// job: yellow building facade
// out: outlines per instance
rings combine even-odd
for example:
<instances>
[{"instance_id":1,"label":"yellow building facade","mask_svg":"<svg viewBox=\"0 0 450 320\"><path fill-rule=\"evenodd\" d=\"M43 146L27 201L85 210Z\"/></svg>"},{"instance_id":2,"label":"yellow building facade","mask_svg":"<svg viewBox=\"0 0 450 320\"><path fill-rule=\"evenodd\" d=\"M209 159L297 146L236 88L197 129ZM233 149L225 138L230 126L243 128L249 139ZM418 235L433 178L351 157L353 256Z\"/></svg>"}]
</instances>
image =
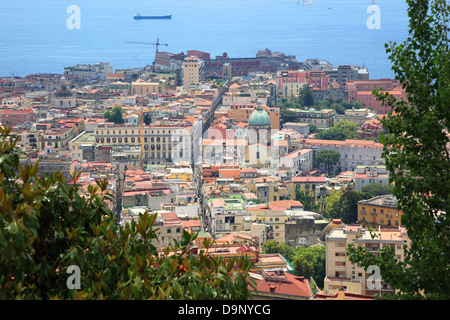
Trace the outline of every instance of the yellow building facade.
<instances>
[{"instance_id":1,"label":"yellow building facade","mask_svg":"<svg viewBox=\"0 0 450 320\"><path fill-rule=\"evenodd\" d=\"M395 198L391 195L384 195L365 200L358 201L358 221L365 225L372 225L390 227L399 227L401 224L401 219L403 212L397 209L397 202Z\"/></svg>"},{"instance_id":2,"label":"yellow building facade","mask_svg":"<svg viewBox=\"0 0 450 320\"><path fill-rule=\"evenodd\" d=\"M292 177L291 181L287 181L286 184L287 188L288 188L291 199L296 199L296 190L314 196L316 192L316 188L322 184L326 183L326 177Z\"/></svg>"},{"instance_id":3,"label":"yellow building facade","mask_svg":"<svg viewBox=\"0 0 450 320\"><path fill-rule=\"evenodd\" d=\"M170 162L174 159L183 159L191 149L191 128L178 126L144 126L142 136L144 149L143 151L144 159L152 164L162 164ZM94 132L95 142L99 144L141 146L141 136L139 127L135 125L130 125L124 124L120 125L112 124L106 124L97 126Z\"/></svg>"},{"instance_id":4,"label":"yellow building facade","mask_svg":"<svg viewBox=\"0 0 450 320\"><path fill-rule=\"evenodd\" d=\"M131 91L131 95L139 95L154 94L158 94L162 92L165 88L166 86L165 82L161 81L154 82L140 81L135 81L137 82L132 82L130 89Z\"/></svg>"},{"instance_id":5,"label":"yellow building facade","mask_svg":"<svg viewBox=\"0 0 450 320\"><path fill-rule=\"evenodd\" d=\"M286 234L286 228L285 228L288 217L285 210L278 210L258 209L254 209L249 212L253 218L251 219L257 221L260 223L265 223L267 226L267 231L265 241L269 241L274 240L281 244L285 244Z\"/></svg>"}]
</instances>

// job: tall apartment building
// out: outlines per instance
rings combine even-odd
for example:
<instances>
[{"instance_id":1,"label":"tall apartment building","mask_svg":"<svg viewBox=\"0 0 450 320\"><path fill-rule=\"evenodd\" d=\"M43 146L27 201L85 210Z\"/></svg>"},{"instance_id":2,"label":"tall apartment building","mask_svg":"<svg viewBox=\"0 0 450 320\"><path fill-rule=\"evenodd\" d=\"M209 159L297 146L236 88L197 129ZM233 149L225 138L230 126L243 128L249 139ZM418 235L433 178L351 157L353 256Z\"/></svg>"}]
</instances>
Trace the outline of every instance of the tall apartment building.
<instances>
[{"instance_id":1,"label":"tall apartment building","mask_svg":"<svg viewBox=\"0 0 450 320\"><path fill-rule=\"evenodd\" d=\"M191 56L185 58L182 65L183 71L183 87L185 91L189 90L191 84L198 84L204 81L205 74L204 67L204 63L201 59L196 56Z\"/></svg>"},{"instance_id":2,"label":"tall apartment building","mask_svg":"<svg viewBox=\"0 0 450 320\"><path fill-rule=\"evenodd\" d=\"M232 67L230 63L225 63L222 68L222 79L226 81L232 78Z\"/></svg>"},{"instance_id":3,"label":"tall apartment building","mask_svg":"<svg viewBox=\"0 0 450 320\"><path fill-rule=\"evenodd\" d=\"M346 225L334 228L330 232L326 237L326 275L324 281L324 294L334 294L341 288L350 293L370 295L389 293L394 292L390 285L382 281L382 274L377 278L372 274L372 270L368 270L351 263L347 256L346 250L348 245L352 244L357 247L361 247L366 249L371 253L378 255L380 250L386 246L393 248L398 259L403 261L404 257L403 245L409 246L410 242L405 227L399 227L396 229L379 229L374 232L376 237L372 238L371 233L360 225Z\"/></svg>"}]
</instances>

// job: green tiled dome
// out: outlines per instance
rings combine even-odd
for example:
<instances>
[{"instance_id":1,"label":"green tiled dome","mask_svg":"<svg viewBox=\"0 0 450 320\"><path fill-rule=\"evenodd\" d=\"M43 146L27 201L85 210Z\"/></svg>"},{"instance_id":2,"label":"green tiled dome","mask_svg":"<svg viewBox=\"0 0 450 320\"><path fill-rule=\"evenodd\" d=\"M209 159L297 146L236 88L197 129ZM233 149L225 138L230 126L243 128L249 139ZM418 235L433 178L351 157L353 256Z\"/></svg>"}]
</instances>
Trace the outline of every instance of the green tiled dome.
<instances>
[{"instance_id":1,"label":"green tiled dome","mask_svg":"<svg viewBox=\"0 0 450 320\"><path fill-rule=\"evenodd\" d=\"M250 117L248 122L249 126L269 126L271 123L270 118L268 113L262 109L261 104L258 104L258 105L257 109L253 111Z\"/></svg>"}]
</instances>

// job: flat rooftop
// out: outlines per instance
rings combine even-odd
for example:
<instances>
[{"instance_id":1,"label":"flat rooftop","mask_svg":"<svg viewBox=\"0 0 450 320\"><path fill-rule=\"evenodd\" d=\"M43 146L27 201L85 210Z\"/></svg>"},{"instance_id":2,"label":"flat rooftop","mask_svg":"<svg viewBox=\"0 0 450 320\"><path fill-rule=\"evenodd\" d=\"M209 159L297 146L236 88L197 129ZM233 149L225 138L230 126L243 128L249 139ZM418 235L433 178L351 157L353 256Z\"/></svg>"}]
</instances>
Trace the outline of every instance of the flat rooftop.
<instances>
[{"instance_id":1,"label":"flat rooftop","mask_svg":"<svg viewBox=\"0 0 450 320\"><path fill-rule=\"evenodd\" d=\"M88 144L95 143L95 138L93 132L86 132L80 135L71 142L83 144Z\"/></svg>"}]
</instances>

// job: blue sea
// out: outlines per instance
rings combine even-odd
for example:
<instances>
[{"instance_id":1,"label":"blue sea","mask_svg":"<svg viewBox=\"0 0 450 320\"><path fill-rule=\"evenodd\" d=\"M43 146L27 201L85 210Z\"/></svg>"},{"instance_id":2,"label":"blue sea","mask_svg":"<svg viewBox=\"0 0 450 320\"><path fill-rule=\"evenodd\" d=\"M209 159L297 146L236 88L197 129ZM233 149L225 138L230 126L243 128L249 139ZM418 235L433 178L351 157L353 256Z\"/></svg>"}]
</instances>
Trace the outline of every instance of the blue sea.
<instances>
[{"instance_id":1,"label":"blue sea","mask_svg":"<svg viewBox=\"0 0 450 320\"><path fill-rule=\"evenodd\" d=\"M254 57L258 50L267 48L273 51L296 56L298 61L313 58L326 60L334 65L345 64L365 65L369 70L371 79L394 77L384 44L390 41L403 42L408 34L407 6L405 0L374 0L379 9L380 29L370 29L366 22L374 13L367 11L373 0L313 0L313 4L302 5L303 0L168 0L161 1L123 0L52 0L48 1L22 0L0 0L0 76L23 76L33 73L63 73L63 68L81 63L94 64L100 62L110 62L114 69L140 67L154 63L155 45L131 44L126 41L137 41L155 43L157 39L168 46L160 46L159 50L175 53L197 50L207 52L213 57L227 52L229 57ZM132 16L137 12L143 15L172 15L172 20L135 20ZM74 12L66 10L73 5L79 8L79 20L72 20ZM69 29L68 21L79 21L79 29Z\"/></svg>"}]
</instances>

